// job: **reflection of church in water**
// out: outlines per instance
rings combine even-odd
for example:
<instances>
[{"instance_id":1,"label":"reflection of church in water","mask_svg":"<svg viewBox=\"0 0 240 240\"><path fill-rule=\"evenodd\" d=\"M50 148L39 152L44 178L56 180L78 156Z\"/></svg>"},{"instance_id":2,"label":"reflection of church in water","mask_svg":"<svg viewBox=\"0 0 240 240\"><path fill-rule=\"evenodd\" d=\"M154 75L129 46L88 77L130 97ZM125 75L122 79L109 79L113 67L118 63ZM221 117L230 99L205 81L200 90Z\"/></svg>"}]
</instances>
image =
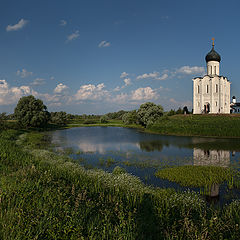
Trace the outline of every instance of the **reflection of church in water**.
<instances>
[{"instance_id":1,"label":"reflection of church in water","mask_svg":"<svg viewBox=\"0 0 240 240\"><path fill-rule=\"evenodd\" d=\"M199 166L215 166L228 167L230 164L230 151L222 150L205 150L197 148L194 148L193 151L193 155L194 165ZM213 184L211 187L209 195L205 197L217 198L219 197L219 193L220 185L218 184Z\"/></svg>"},{"instance_id":2,"label":"reflection of church in water","mask_svg":"<svg viewBox=\"0 0 240 240\"><path fill-rule=\"evenodd\" d=\"M193 155L194 165L205 166L215 166L228 167L230 164L230 151L222 150L203 150L198 148L194 148L193 151Z\"/></svg>"}]
</instances>

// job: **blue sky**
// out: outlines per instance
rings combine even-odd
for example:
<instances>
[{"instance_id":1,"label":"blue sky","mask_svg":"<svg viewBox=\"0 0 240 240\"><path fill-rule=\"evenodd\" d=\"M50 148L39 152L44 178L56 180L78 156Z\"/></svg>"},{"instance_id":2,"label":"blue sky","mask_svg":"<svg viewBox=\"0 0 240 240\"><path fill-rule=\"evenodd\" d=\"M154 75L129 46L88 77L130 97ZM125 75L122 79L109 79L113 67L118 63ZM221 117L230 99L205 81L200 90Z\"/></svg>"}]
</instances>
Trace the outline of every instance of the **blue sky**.
<instances>
[{"instance_id":1,"label":"blue sky","mask_svg":"<svg viewBox=\"0 0 240 240\"><path fill-rule=\"evenodd\" d=\"M211 50L211 38L215 37L215 50L221 55L220 74L228 77L231 82L231 96L235 95L240 100L239 62L240 50L239 42L240 32L239 24L240 20L240 3L236 0L223 1L167 0L74 0L34 0L1 0L0 19L0 112L12 113L20 97L31 94L43 100L49 111L64 111L77 114L101 114L114 111L136 109L144 102L151 101L162 105L165 110L186 106L192 109L192 78L205 75L206 69L205 55Z\"/></svg>"}]
</instances>

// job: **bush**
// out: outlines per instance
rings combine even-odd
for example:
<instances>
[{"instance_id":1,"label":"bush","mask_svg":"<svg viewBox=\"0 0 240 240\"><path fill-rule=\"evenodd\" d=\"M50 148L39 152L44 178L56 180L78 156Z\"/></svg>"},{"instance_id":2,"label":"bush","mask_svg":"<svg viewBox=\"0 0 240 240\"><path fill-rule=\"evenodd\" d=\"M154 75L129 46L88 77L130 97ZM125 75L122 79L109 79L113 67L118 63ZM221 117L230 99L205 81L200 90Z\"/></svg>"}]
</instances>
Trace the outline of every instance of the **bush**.
<instances>
[{"instance_id":1,"label":"bush","mask_svg":"<svg viewBox=\"0 0 240 240\"><path fill-rule=\"evenodd\" d=\"M172 116L176 114L176 111L172 109L167 113L167 116Z\"/></svg>"},{"instance_id":2,"label":"bush","mask_svg":"<svg viewBox=\"0 0 240 240\"><path fill-rule=\"evenodd\" d=\"M109 118L107 117L109 116L103 115L100 119L100 123L108 123Z\"/></svg>"}]
</instances>

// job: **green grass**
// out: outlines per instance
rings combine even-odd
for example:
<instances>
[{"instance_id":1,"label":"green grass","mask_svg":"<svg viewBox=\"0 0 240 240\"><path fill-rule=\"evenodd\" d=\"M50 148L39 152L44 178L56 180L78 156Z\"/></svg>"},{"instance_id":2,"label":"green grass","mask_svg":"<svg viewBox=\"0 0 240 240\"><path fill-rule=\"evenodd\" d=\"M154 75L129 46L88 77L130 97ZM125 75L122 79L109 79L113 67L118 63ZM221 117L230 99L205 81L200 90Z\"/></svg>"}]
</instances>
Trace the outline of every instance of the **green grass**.
<instances>
[{"instance_id":1,"label":"green grass","mask_svg":"<svg viewBox=\"0 0 240 240\"><path fill-rule=\"evenodd\" d=\"M148 127L148 131L155 133L170 135L174 135L197 136L203 136L226 137L240 137L240 128L236 127L240 125L240 115L228 114L230 115L176 115L168 117L164 117L154 124Z\"/></svg>"},{"instance_id":2,"label":"green grass","mask_svg":"<svg viewBox=\"0 0 240 240\"><path fill-rule=\"evenodd\" d=\"M87 127L100 126L104 126L121 127L134 128L143 129L143 127L139 125L135 124L127 125L122 122L122 120L118 120L112 119L114 120L109 119L107 123L100 123L100 120L95 120L94 119L95 123L89 123L85 124L83 120L73 121L69 122L66 127L68 128L75 127Z\"/></svg>"},{"instance_id":3,"label":"green grass","mask_svg":"<svg viewBox=\"0 0 240 240\"><path fill-rule=\"evenodd\" d=\"M240 239L240 201L235 201L221 210L208 208L205 203L198 194L191 192L178 193L171 189L163 189L147 187L138 178L125 173L113 174L98 170L87 170L75 163L71 159L64 156L60 156L43 149L34 149L39 139L35 136L35 143L26 148L27 141L18 141L19 146L15 142L17 132L2 132L0 139L0 239L113 239L215 239Z\"/></svg>"},{"instance_id":4,"label":"green grass","mask_svg":"<svg viewBox=\"0 0 240 240\"><path fill-rule=\"evenodd\" d=\"M214 166L193 166L189 165L187 166L181 166L169 168L165 168L156 172L155 175L160 178L165 179L181 184L182 186L201 187L209 187L213 185L214 184L219 184L225 182L223 181L228 181L230 184L234 178L238 176L238 172L231 169L222 167Z\"/></svg>"}]
</instances>

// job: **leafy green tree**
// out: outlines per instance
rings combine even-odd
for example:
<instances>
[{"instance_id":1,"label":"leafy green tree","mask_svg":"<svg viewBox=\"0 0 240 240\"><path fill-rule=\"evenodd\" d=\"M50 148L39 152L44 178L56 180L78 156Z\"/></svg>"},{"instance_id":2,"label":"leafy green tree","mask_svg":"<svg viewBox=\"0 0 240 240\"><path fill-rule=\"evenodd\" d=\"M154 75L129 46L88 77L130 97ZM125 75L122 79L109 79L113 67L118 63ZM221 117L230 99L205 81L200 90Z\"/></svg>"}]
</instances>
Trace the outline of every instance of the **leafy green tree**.
<instances>
[{"instance_id":1,"label":"leafy green tree","mask_svg":"<svg viewBox=\"0 0 240 240\"><path fill-rule=\"evenodd\" d=\"M163 117L163 108L161 105L157 105L151 102L147 102L147 103L142 104L137 112L138 119L140 124L144 126L150 125L157 121L162 115Z\"/></svg>"},{"instance_id":2,"label":"leafy green tree","mask_svg":"<svg viewBox=\"0 0 240 240\"><path fill-rule=\"evenodd\" d=\"M137 124L138 122L138 118L136 110L134 110L129 112L128 112L123 115L122 118L123 123L128 125L129 124Z\"/></svg>"},{"instance_id":3,"label":"leafy green tree","mask_svg":"<svg viewBox=\"0 0 240 240\"><path fill-rule=\"evenodd\" d=\"M30 95L31 96L25 96L21 98L20 99L14 111L15 118L17 119L19 124L23 127L45 127L48 122L50 118L50 114L47 110L47 108L40 99L36 99L34 96Z\"/></svg>"},{"instance_id":4,"label":"leafy green tree","mask_svg":"<svg viewBox=\"0 0 240 240\"><path fill-rule=\"evenodd\" d=\"M67 113L62 111L58 112L51 112L51 122L59 125L66 125L67 123Z\"/></svg>"},{"instance_id":5,"label":"leafy green tree","mask_svg":"<svg viewBox=\"0 0 240 240\"><path fill-rule=\"evenodd\" d=\"M107 115L103 115L102 117L101 115L100 122L101 123L108 123L109 118L108 117Z\"/></svg>"},{"instance_id":6,"label":"leafy green tree","mask_svg":"<svg viewBox=\"0 0 240 240\"><path fill-rule=\"evenodd\" d=\"M176 110L176 114L183 114L183 110L179 107L177 111Z\"/></svg>"}]
</instances>

